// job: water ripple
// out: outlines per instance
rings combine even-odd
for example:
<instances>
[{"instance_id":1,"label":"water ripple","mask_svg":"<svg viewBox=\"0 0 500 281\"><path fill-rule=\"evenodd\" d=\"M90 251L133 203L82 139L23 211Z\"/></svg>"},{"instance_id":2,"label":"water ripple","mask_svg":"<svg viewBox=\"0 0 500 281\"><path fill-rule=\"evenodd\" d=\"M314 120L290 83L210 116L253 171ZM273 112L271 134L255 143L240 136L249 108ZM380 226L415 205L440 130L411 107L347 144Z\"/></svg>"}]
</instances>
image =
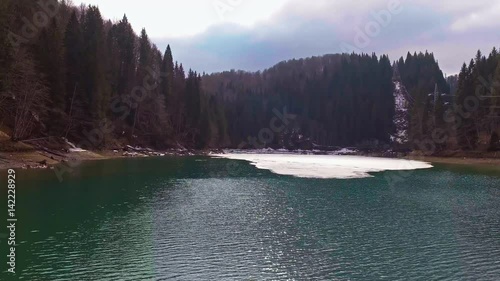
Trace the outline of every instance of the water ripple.
<instances>
[{"instance_id":1,"label":"water ripple","mask_svg":"<svg viewBox=\"0 0 500 281\"><path fill-rule=\"evenodd\" d=\"M204 162L193 160L184 165L199 165L185 177L156 175L123 180L118 192L106 194L86 189L82 196L92 193L97 202L79 206L78 211L70 212L68 204L64 210L70 213L63 222L44 228L42 224L26 225L20 256L25 256L19 278L27 280L231 280L500 280L500 179L481 175L466 175L433 169L413 172L410 178L395 188L388 187L382 175L371 178L345 181L301 179L264 174L247 164L243 164L240 177L208 177L206 167L217 170L229 160L211 159ZM54 211L24 207L49 223ZM95 186L101 190L119 178L95 180Z\"/></svg>"}]
</instances>

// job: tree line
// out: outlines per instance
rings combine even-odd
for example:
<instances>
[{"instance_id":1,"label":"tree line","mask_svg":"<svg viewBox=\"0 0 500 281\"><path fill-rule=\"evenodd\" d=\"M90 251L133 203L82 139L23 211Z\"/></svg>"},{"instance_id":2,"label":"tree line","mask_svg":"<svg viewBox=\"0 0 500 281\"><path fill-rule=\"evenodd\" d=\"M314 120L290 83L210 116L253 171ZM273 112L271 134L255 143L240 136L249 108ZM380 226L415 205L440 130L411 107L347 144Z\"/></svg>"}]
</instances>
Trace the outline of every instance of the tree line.
<instances>
[{"instance_id":1,"label":"tree line","mask_svg":"<svg viewBox=\"0 0 500 281\"><path fill-rule=\"evenodd\" d=\"M151 42L145 29L136 35L126 16L115 22L103 19L98 7L92 5L76 7L64 1L46 0L35 2L28 0L4 0L0 4L0 130L7 132L13 141L44 140L48 143L63 143L67 139L91 149L115 148L128 144L164 149L173 147L212 148L216 147L314 149L348 146L390 147L395 133L395 82L402 84L408 98L408 142L402 146L408 150L426 150L432 153L449 150L494 150L499 148L500 70L499 55L496 49L486 56L480 52L455 76L445 77L432 53L410 53L392 63L387 55L363 54L340 54L285 61L260 72L231 71L202 75L192 70L185 70L182 64L174 60L170 45L162 52ZM295 116L284 123L283 116Z\"/></svg>"}]
</instances>

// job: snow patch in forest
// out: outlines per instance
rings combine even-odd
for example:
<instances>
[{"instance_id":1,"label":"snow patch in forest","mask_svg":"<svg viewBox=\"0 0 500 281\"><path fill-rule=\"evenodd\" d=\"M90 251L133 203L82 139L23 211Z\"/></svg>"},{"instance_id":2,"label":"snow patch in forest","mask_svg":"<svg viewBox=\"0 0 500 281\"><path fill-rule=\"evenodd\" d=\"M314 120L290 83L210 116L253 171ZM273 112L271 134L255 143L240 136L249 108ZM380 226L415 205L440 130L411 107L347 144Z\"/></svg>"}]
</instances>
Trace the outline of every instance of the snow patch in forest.
<instances>
[{"instance_id":1,"label":"snow patch in forest","mask_svg":"<svg viewBox=\"0 0 500 281\"><path fill-rule=\"evenodd\" d=\"M409 126L408 115L408 110L409 102L407 96L407 92L404 86L398 81L394 82L395 88L394 96L395 100L395 111L394 122L396 129L396 133L391 136L391 141L400 144L404 144L408 142L408 130Z\"/></svg>"},{"instance_id":2,"label":"snow patch in forest","mask_svg":"<svg viewBox=\"0 0 500 281\"><path fill-rule=\"evenodd\" d=\"M221 158L249 161L251 164L260 169L269 170L277 174L284 175L288 175L302 178L341 179L348 179L372 177L371 173L387 171L426 169L434 167L431 164L423 162L410 160L352 156L321 155L267 154L218 154L211 156Z\"/></svg>"}]
</instances>

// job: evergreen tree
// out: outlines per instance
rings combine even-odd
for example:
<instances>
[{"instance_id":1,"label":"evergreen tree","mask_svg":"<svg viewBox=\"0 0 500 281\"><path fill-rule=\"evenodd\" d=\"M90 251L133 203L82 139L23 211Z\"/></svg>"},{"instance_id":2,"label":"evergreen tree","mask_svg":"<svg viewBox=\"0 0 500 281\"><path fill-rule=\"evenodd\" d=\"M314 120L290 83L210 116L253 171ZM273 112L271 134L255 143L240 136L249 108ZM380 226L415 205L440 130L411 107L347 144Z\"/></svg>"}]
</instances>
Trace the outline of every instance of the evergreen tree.
<instances>
[{"instance_id":1,"label":"evergreen tree","mask_svg":"<svg viewBox=\"0 0 500 281\"><path fill-rule=\"evenodd\" d=\"M66 83L65 88L66 98L65 103L66 113L68 116L68 120L65 135L66 138L70 133L75 136L79 134L83 129L82 124L88 115L84 111L85 99L83 95L83 67L84 65L82 60L83 52L83 42L81 26L75 11L72 12L65 30L64 38L65 58L65 67L66 73L65 77ZM75 118L80 122L73 122Z\"/></svg>"},{"instance_id":2,"label":"evergreen tree","mask_svg":"<svg viewBox=\"0 0 500 281\"><path fill-rule=\"evenodd\" d=\"M94 127L106 117L106 101L109 97L109 86L107 83L105 74L106 70L105 42L104 25L99 9L94 6L89 6L84 15L82 25L83 48L82 53L83 68L82 75L82 87L85 94L85 101L86 111L91 118Z\"/></svg>"},{"instance_id":3,"label":"evergreen tree","mask_svg":"<svg viewBox=\"0 0 500 281\"><path fill-rule=\"evenodd\" d=\"M166 106L169 112L173 112L173 109L176 105L170 102L174 101L173 96L174 71L173 57L171 50L170 45L168 45L164 54L162 64L161 70L163 78L161 86L161 92L165 99Z\"/></svg>"},{"instance_id":4,"label":"evergreen tree","mask_svg":"<svg viewBox=\"0 0 500 281\"><path fill-rule=\"evenodd\" d=\"M125 14L123 18L116 26L116 29L114 35L116 37L116 41L119 55L119 73L117 85L118 85L118 95L129 95L132 91L135 80L136 58L135 46L136 42L136 36Z\"/></svg>"},{"instance_id":5,"label":"evergreen tree","mask_svg":"<svg viewBox=\"0 0 500 281\"><path fill-rule=\"evenodd\" d=\"M182 64L179 65L176 61L174 69L173 97L171 104L175 105L175 107L170 113L174 130L175 135L178 140L184 138L186 133L185 126L185 99L184 99L186 87L186 79L184 70Z\"/></svg>"},{"instance_id":6,"label":"evergreen tree","mask_svg":"<svg viewBox=\"0 0 500 281\"><path fill-rule=\"evenodd\" d=\"M475 65L474 60L471 61L468 67L465 63L462 67L459 77L459 86L457 91L456 102L459 107L463 112L462 125L461 123L457 130L457 135L461 148L465 150L470 150L476 147L478 135L474 120L471 118L473 113L467 110L467 106L468 98L474 96L474 87L475 83L473 73Z\"/></svg>"},{"instance_id":7,"label":"evergreen tree","mask_svg":"<svg viewBox=\"0 0 500 281\"><path fill-rule=\"evenodd\" d=\"M201 96L199 78L196 72L189 70L188 75L186 82L186 86L185 101L186 109L187 125L189 129L193 131L193 134L197 135L196 129L199 125L201 110Z\"/></svg>"},{"instance_id":8,"label":"evergreen tree","mask_svg":"<svg viewBox=\"0 0 500 281\"><path fill-rule=\"evenodd\" d=\"M137 71L136 76L136 81L144 81L147 75L147 69L149 65L151 53L151 44L148 37L146 30L142 28L141 35L139 42L139 58ZM141 111L141 106L145 98L152 95L150 91L147 88L145 92L141 93L141 97L137 100L136 108L133 108L131 115L132 124L131 132L131 136L134 137L134 133L137 125L137 121L140 117Z\"/></svg>"},{"instance_id":9,"label":"evergreen tree","mask_svg":"<svg viewBox=\"0 0 500 281\"><path fill-rule=\"evenodd\" d=\"M487 117L488 119L489 129L492 133L500 129L500 63L498 63L493 78L493 82L490 89L491 93L491 100L490 104L489 113ZM498 57L498 53L496 56Z\"/></svg>"},{"instance_id":10,"label":"evergreen tree","mask_svg":"<svg viewBox=\"0 0 500 281\"><path fill-rule=\"evenodd\" d=\"M55 136L63 136L66 128L68 119L65 112L66 108L66 79L65 75L66 71L64 68L65 64L64 58L65 54L63 35L58 25L56 18L53 18L50 25L42 30L37 45L36 55L40 72L45 76L50 94L50 98L49 111L47 123L49 132Z\"/></svg>"}]
</instances>

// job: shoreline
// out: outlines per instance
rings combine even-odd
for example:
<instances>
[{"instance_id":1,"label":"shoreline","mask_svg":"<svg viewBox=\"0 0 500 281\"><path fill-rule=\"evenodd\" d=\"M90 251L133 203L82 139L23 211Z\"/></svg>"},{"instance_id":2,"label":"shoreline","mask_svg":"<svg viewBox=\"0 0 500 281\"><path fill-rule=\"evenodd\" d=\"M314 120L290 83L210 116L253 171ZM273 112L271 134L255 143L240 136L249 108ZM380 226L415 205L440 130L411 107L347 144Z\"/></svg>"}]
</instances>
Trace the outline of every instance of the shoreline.
<instances>
[{"instance_id":1,"label":"shoreline","mask_svg":"<svg viewBox=\"0 0 500 281\"><path fill-rule=\"evenodd\" d=\"M157 157L178 156L207 156L209 151L176 151L172 150L167 152L150 151L150 154L142 153L118 151L114 150L94 151L84 151L54 154L46 151L35 150L27 152L0 152L0 170L15 169L48 169L62 163L72 161L90 161L114 159L129 158ZM500 156L498 153L491 155L493 157L464 157L463 155L449 156L423 156L412 153L408 155L395 157L389 157L385 156L381 153L358 153L349 155L356 156L394 158L418 161L427 162L433 164L447 164L469 166L477 166L500 167Z\"/></svg>"},{"instance_id":2,"label":"shoreline","mask_svg":"<svg viewBox=\"0 0 500 281\"><path fill-rule=\"evenodd\" d=\"M103 160L112 158L102 154L88 151L84 152L79 152L60 154L52 154L47 152L35 150L36 151L18 152L0 152L0 170L13 169L46 169L61 163L75 160L82 161Z\"/></svg>"},{"instance_id":3,"label":"shoreline","mask_svg":"<svg viewBox=\"0 0 500 281\"><path fill-rule=\"evenodd\" d=\"M36 150L31 151L21 152L0 152L0 170L15 169L50 169L59 164L67 163L73 161L92 161L127 158L134 158L153 157L170 156L193 155L189 152L181 151L183 152L162 152L150 151L141 153L124 151L111 150L95 151L78 151L63 153L65 152L52 152Z\"/></svg>"},{"instance_id":4,"label":"shoreline","mask_svg":"<svg viewBox=\"0 0 500 281\"><path fill-rule=\"evenodd\" d=\"M457 157L459 156L453 157L454 156L446 157L433 156L417 157L411 157L411 156L404 159L412 160L428 162L438 164L446 164L472 166L480 165L483 166L500 167L500 158L477 158Z\"/></svg>"}]
</instances>

